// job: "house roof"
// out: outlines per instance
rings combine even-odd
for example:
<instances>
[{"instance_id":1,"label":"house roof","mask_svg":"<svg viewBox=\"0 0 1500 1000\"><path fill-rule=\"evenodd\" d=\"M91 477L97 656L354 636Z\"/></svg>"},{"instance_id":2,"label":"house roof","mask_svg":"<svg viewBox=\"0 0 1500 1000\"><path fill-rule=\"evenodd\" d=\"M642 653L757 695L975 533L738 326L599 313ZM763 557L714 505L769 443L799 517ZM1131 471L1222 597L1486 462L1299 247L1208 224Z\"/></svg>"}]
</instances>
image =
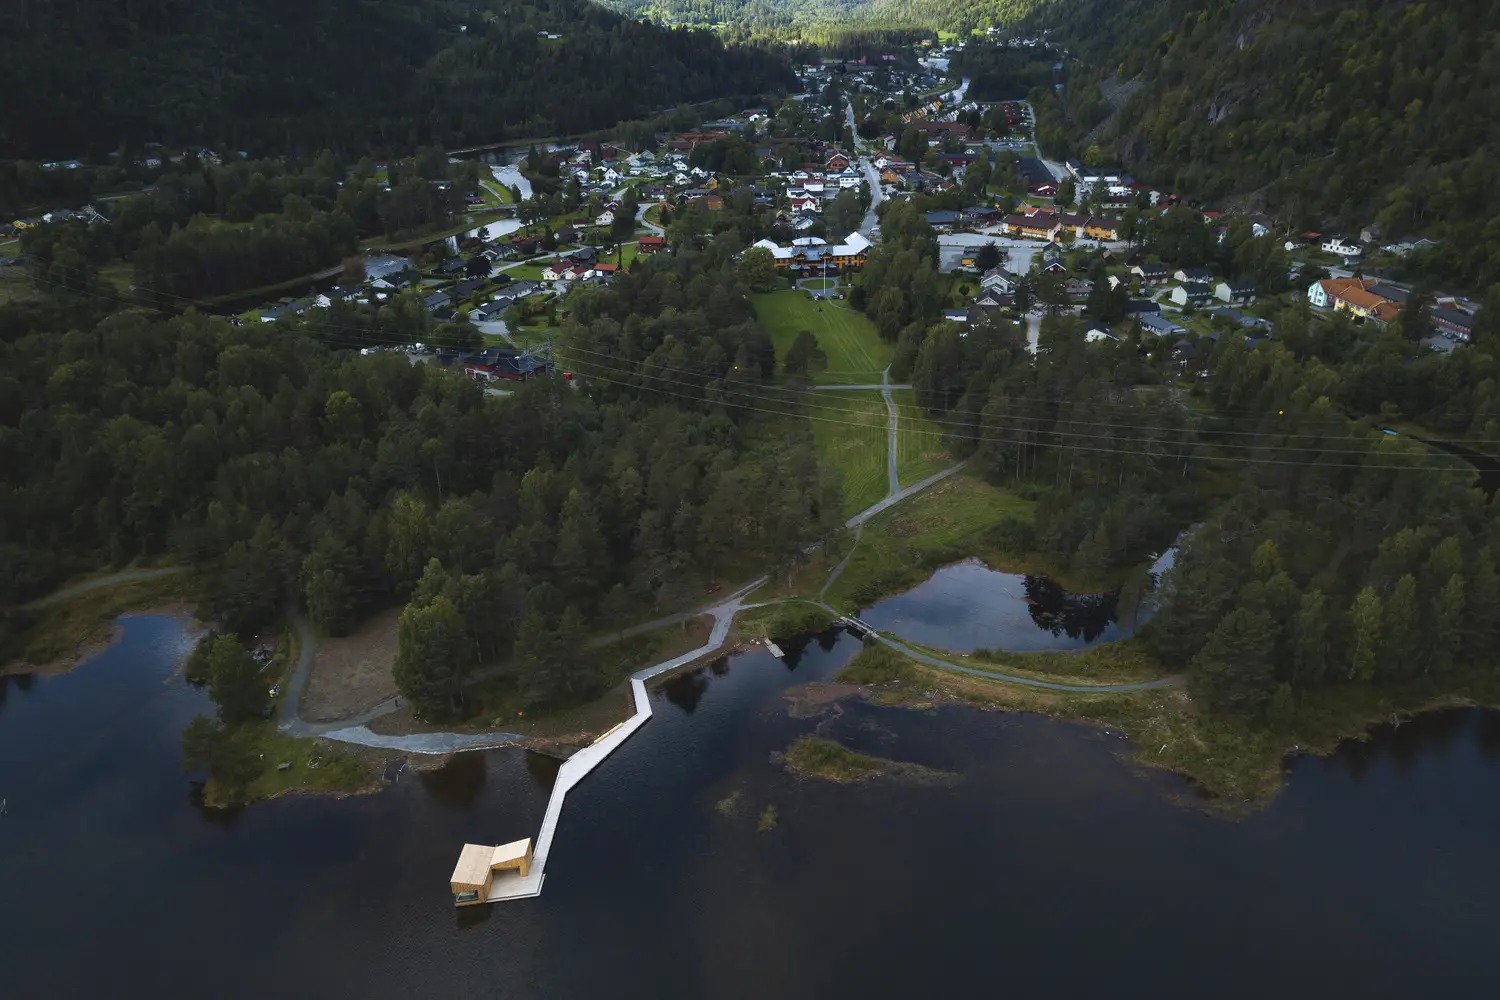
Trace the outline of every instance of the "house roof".
<instances>
[{"instance_id":1,"label":"house roof","mask_svg":"<svg viewBox=\"0 0 1500 1000\"><path fill-rule=\"evenodd\" d=\"M491 865L495 850L492 846L465 844L463 848L450 880L452 886L470 888L476 890L482 889L490 877Z\"/></svg>"},{"instance_id":2,"label":"house roof","mask_svg":"<svg viewBox=\"0 0 1500 1000\"><path fill-rule=\"evenodd\" d=\"M1212 296L1212 290L1209 286L1203 283L1194 281L1186 281L1179 286L1187 296Z\"/></svg>"},{"instance_id":3,"label":"house roof","mask_svg":"<svg viewBox=\"0 0 1500 1000\"><path fill-rule=\"evenodd\" d=\"M1175 334L1185 332L1183 327L1157 314L1143 314L1138 318L1143 328L1159 334Z\"/></svg>"},{"instance_id":4,"label":"house roof","mask_svg":"<svg viewBox=\"0 0 1500 1000\"><path fill-rule=\"evenodd\" d=\"M1366 287L1369 291L1395 303L1402 304L1406 303L1410 296L1410 290L1384 282L1376 282Z\"/></svg>"},{"instance_id":5,"label":"house roof","mask_svg":"<svg viewBox=\"0 0 1500 1000\"><path fill-rule=\"evenodd\" d=\"M1429 311L1434 321L1445 323L1455 326L1467 332L1472 332L1474 324L1474 317L1463 311L1444 306L1434 306Z\"/></svg>"},{"instance_id":6,"label":"house roof","mask_svg":"<svg viewBox=\"0 0 1500 1000\"><path fill-rule=\"evenodd\" d=\"M1339 293L1338 297L1350 305L1362 310L1373 312L1383 304L1388 304L1389 300L1362 287L1351 287Z\"/></svg>"},{"instance_id":7,"label":"house roof","mask_svg":"<svg viewBox=\"0 0 1500 1000\"><path fill-rule=\"evenodd\" d=\"M1243 327L1269 327L1269 322L1262 318L1248 315L1227 307L1222 307L1212 311L1211 315L1234 322Z\"/></svg>"}]
</instances>

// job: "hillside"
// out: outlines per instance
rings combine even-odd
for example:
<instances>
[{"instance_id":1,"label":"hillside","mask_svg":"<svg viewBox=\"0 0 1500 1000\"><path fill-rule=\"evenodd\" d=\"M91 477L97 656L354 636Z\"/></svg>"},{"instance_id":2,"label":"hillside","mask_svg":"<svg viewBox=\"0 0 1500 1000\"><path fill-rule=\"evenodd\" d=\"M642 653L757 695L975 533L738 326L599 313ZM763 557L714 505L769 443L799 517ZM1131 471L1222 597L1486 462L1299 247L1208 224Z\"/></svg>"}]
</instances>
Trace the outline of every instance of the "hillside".
<instances>
[{"instance_id":1,"label":"hillside","mask_svg":"<svg viewBox=\"0 0 1500 1000\"><path fill-rule=\"evenodd\" d=\"M674 24L710 26L732 33L793 35L818 40L831 30L874 27L887 28L922 28L967 31L972 28L1014 23L1032 11L1042 0L604 0L607 6L633 17L644 17Z\"/></svg>"},{"instance_id":2,"label":"hillside","mask_svg":"<svg viewBox=\"0 0 1500 1000\"><path fill-rule=\"evenodd\" d=\"M708 32L671 31L633 21L582 0L425 0L395 4L373 0L156 0L122 3L117 0L15 0L0 6L0 32L28 40L0 62L0 91L6 95L6 114L0 118L0 146L11 156L43 158L76 156L154 141L218 145L258 152L405 147L436 141L454 145L588 130L680 103L780 89L792 83L783 58L768 50L730 47Z\"/></svg>"},{"instance_id":3,"label":"hillside","mask_svg":"<svg viewBox=\"0 0 1500 1000\"><path fill-rule=\"evenodd\" d=\"M1421 5L1391 0L1244 0L1213 4L1181 0L1058 0L1037 15L1035 25L1051 28L1073 56L1067 102L1075 120L1074 140L1103 114L1096 84L1138 79L1141 86L1094 140L1113 150L1139 177L1206 198L1271 211L1293 226L1312 228L1376 226L1384 239L1419 234L1443 240L1444 248L1434 266L1465 281L1487 285L1500 280L1500 234L1485 231L1500 207L1500 196L1490 179L1500 154L1494 109L1500 97L1500 8L1476 0Z\"/></svg>"}]
</instances>

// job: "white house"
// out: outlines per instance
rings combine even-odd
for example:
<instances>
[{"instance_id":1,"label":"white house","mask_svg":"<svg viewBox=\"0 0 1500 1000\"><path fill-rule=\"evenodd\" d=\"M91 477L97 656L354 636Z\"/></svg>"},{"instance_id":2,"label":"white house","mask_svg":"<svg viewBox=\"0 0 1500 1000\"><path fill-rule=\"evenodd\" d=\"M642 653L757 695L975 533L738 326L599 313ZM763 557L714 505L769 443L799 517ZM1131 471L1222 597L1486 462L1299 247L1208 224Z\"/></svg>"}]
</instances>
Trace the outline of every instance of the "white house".
<instances>
[{"instance_id":1,"label":"white house","mask_svg":"<svg viewBox=\"0 0 1500 1000\"><path fill-rule=\"evenodd\" d=\"M1201 306L1207 304L1212 297L1212 289L1206 284L1198 282L1187 282L1173 288L1171 292L1171 301L1178 306Z\"/></svg>"},{"instance_id":2,"label":"white house","mask_svg":"<svg viewBox=\"0 0 1500 1000\"><path fill-rule=\"evenodd\" d=\"M616 184L623 180L622 175L613 167L606 167L602 175L605 182L611 184Z\"/></svg>"},{"instance_id":3,"label":"white house","mask_svg":"<svg viewBox=\"0 0 1500 1000\"><path fill-rule=\"evenodd\" d=\"M595 225L600 226L608 226L613 224L615 217L613 211L609 210L604 210L595 220Z\"/></svg>"},{"instance_id":4,"label":"white house","mask_svg":"<svg viewBox=\"0 0 1500 1000\"><path fill-rule=\"evenodd\" d=\"M1322 281L1316 281L1309 285L1307 292L1307 299L1314 308L1324 309L1330 308L1331 303Z\"/></svg>"},{"instance_id":5,"label":"white house","mask_svg":"<svg viewBox=\"0 0 1500 1000\"><path fill-rule=\"evenodd\" d=\"M1241 279L1233 281L1220 281L1216 286L1214 292L1215 298L1231 304L1245 304L1253 301L1256 295L1256 287L1253 281Z\"/></svg>"},{"instance_id":6,"label":"white house","mask_svg":"<svg viewBox=\"0 0 1500 1000\"><path fill-rule=\"evenodd\" d=\"M997 266L986 272L981 279L981 288L986 291L994 291L1007 295L1014 294L1015 284L1012 276Z\"/></svg>"},{"instance_id":7,"label":"white house","mask_svg":"<svg viewBox=\"0 0 1500 1000\"><path fill-rule=\"evenodd\" d=\"M1320 248L1325 252L1332 253L1344 257L1357 257L1362 255L1363 247L1358 243L1351 241L1346 241L1342 238L1335 236L1324 241Z\"/></svg>"}]
</instances>

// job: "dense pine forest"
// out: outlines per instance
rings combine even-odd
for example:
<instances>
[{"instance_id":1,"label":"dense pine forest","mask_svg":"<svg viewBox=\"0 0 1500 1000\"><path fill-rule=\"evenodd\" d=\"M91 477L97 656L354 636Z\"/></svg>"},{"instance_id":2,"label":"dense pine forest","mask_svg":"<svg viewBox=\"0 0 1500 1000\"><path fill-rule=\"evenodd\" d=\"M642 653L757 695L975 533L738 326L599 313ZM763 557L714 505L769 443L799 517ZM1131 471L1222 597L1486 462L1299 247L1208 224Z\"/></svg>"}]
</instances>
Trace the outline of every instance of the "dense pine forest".
<instances>
[{"instance_id":1,"label":"dense pine forest","mask_svg":"<svg viewBox=\"0 0 1500 1000\"><path fill-rule=\"evenodd\" d=\"M1375 682L1443 689L1477 673L1491 677L1500 647L1500 521L1473 468L1419 441L1382 433L1398 417L1491 452L1500 447L1496 305L1482 311L1478 342L1447 358L1419 351L1397 325L1382 333L1290 305L1275 316L1275 338L1252 349L1241 335L1201 339L1185 361L1173 342L1132 331L1118 342L1087 343L1084 320L1068 315L1046 280L1023 282L1022 297L1035 297L1049 313L1034 358L1019 325L992 318L966 328L939 319L941 297L933 291L933 236L913 206L896 202L882 216L885 237L866 270L884 290L854 297L898 349L891 377L911 381L958 451L973 453L995 482L1012 484L1039 499L1036 522L1003 525L991 542L1019 553L1039 551L1089 578L1137 567L1120 594L1128 616L1145 601L1161 610L1144 635L1162 663L1185 671L1195 694L1209 709L1274 722L1288 722L1301 698L1332 684ZM1257 273L1256 250L1270 246L1236 224L1224 246L1194 250L1230 273ZM1177 531L1193 523L1164 592L1151 594L1139 567ZM1171 260L1176 237L1170 220L1142 233L1144 248Z\"/></svg>"},{"instance_id":2,"label":"dense pine forest","mask_svg":"<svg viewBox=\"0 0 1500 1000\"><path fill-rule=\"evenodd\" d=\"M632 16L653 18L667 23L717 27L732 35L768 35L826 42L848 31L858 32L875 28L969 31L990 26L1005 26L1019 21L1037 7L1041 0L812 0L607 0L606 5Z\"/></svg>"},{"instance_id":3,"label":"dense pine forest","mask_svg":"<svg viewBox=\"0 0 1500 1000\"><path fill-rule=\"evenodd\" d=\"M406 690L440 715L466 667L507 657L520 642L529 702L575 701L592 693L591 680L565 668L561 651L580 641L590 620L620 620L689 599L720 572L793 560L840 524L840 491L812 454L810 436L758 446L743 431L757 408L722 405L769 378L746 356L769 351L735 271L688 252L633 271L583 310L658 348L669 370L685 350L698 366L691 390L638 392L601 373L632 364L623 345L600 357L596 391L580 394L561 380L529 384L509 398L489 398L473 383L437 364L412 365L403 352L366 356L342 349L345 315L296 324L240 326L194 313L166 320L127 309L83 326L84 315L62 307L51 329L34 313L32 331L4 345L0 386L2 603L12 606L70 574L106 562L166 554L200 568L209 582L207 608L230 631L253 631L297 603L328 633L341 635L373 611L400 599L441 619L457 655L427 657Z\"/></svg>"},{"instance_id":4,"label":"dense pine forest","mask_svg":"<svg viewBox=\"0 0 1500 1000\"><path fill-rule=\"evenodd\" d=\"M210 0L146 2L19 0L0 6L0 29L6 38L27 40L0 61L0 88L7 95L0 140L7 156L44 160L91 155L157 142L276 154L332 149L354 155L442 143L450 148L516 137L562 135L608 126L675 104L785 89L792 83L784 56L769 50L726 46L709 32L671 31L627 19L583 0L434 0L397 4L360 0L257 0L249 5Z\"/></svg>"},{"instance_id":5,"label":"dense pine forest","mask_svg":"<svg viewBox=\"0 0 1500 1000\"><path fill-rule=\"evenodd\" d=\"M1048 5L1033 19L1035 28L1049 27L1069 51L1070 83L1053 129L1042 134L1059 156L1113 110L1098 84L1119 101L1119 113L1095 136L1141 178L1235 207L1268 209L1297 228L1376 226L1383 239L1423 234L1444 244L1426 263L1433 277L1485 287L1500 280L1500 246L1491 221L1500 211L1500 196L1491 180L1500 152L1493 120L1500 89L1500 9L1477 0L1415 5L1389 0L1212 3L1146 0L1078 0Z\"/></svg>"}]
</instances>

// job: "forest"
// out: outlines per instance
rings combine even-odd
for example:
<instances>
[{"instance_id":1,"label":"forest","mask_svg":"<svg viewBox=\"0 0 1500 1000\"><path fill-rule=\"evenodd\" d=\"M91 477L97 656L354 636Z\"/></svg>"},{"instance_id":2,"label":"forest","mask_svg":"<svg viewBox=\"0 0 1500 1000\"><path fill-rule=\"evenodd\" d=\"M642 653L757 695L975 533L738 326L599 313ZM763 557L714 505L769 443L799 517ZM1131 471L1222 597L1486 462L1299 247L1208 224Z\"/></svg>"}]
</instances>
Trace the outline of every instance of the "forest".
<instances>
[{"instance_id":1,"label":"forest","mask_svg":"<svg viewBox=\"0 0 1500 1000\"><path fill-rule=\"evenodd\" d=\"M392 161L378 170L368 158L348 163L326 151L309 160L272 159L211 164L192 157L161 172L151 189L113 201L109 222L59 221L26 230L20 237L34 283L45 290L63 288L89 295L109 294L100 282L100 270L115 260L132 262L134 300L166 308L297 278L337 264L356 250L360 239L409 233L453 221L463 213L464 195L477 190L479 165L473 161L450 163L441 149L426 146L411 157Z\"/></svg>"},{"instance_id":2,"label":"forest","mask_svg":"<svg viewBox=\"0 0 1500 1000\"><path fill-rule=\"evenodd\" d=\"M767 379L775 364L732 260L709 247L642 264L576 308L586 323L598 388L581 394L560 380L532 382L507 398L486 397L476 385L438 364L412 365L403 354L341 351L349 336L380 337L360 316L241 326L191 311L171 319L125 308L82 328L82 313L64 314L3 345L0 384L0 563L9 642L27 626L22 601L89 566L163 556L198 568L205 583L205 613L227 632L249 634L297 604L325 632L339 636L393 601L407 604L397 681L430 718L463 714L462 679L469 666L511 660L527 705L571 704L593 695L597 681L567 658L595 622L616 622L686 601L722 573L785 565L841 526L839 482L820 467L805 427L780 427L768 438L757 408L723 404ZM632 390L634 372L671 380Z\"/></svg>"},{"instance_id":3,"label":"forest","mask_svg":"<svg viewBox=\"0 0 1500 1000\"><path fill-rule=\"evenodd\" d=\"M334 151L345 156L403 154L425 145L459 146L585 132L677 104L785 90L794 83L785 54L770 47L728 46L710 32L674 31L634 21L582 0L426 0L398 5L367 0L261 0L251 8L222 0L148 2L17 0L0 6L0 32L28 40L0 61L7 111L0 119L0 143L9 158L58 159L120 152L134 158L147 143L192 144L259 155Z\"/></svg>"},{"instance_id":4,"label":"forest","mask_svg":"<svg viewBox=\"0 0 1500 1000\"><path fill-rule=\"evenodd\" d=\"M1139 178L1230 207L1270 210L1295 231L1341 227L1353 233L1372 225L1384 241L1421 235L1441 241L1441 248L1414 263L1414 271L1451 284L1485 288L1500 281L1500 236L1491 222L1500 211L1500 195L1491 179L1500 156L1500 141L1491 125L1500 90L1500 9L1477 0L1411 5L1393 0L1273 3L1268 0L1212 5L1190 2L1071 0L1038 10L1030 24L1051 29L1070 52L1070 79L1063 106L1051 112L1074 140L1107 117L1113 105L1101 98L1100 86L1119 97L1119 114L1104 126L1101 138ZM1039 134L1055 155L1068 155L1067 145L1051 144L1038 107ZM1117 87L1128 80L1137 87L1132 96Z\"/></svg>"},{"instance_id":5,"label":"forest","mask_svg":"<svg viewBox=\"0 0 1500 1000\"><path fill-rule=\"evenodd\" d=\"M732 37L760 37L795 38L822 45L834 42L848 32L915 29L928 33L938 29L967 33L976 28L1011 25L1025 17L1044 0L808 0L606 0L606 5L630 16L652 18L666 23L716 27Z\"/></svg>"},{"instance_id":6,"label":"forest","mask_svg":"<svg viewBox=\"0 0 1500 1000\"><path fill-rule=\"evenodd\" d=\"M1498 300L1480 312L1477 342L1446 358L1419 349L1413 330L1394 324L1383 332L1311 314L1301 300L1274 315L1275 337L1253 347L1239 334L1196 338L1196 354L1184 362L1169 343L1128 324L1121 341L1086 342L1088 319L1054 314L1043 321L1039 350L1033 359L1022 326L993 317L966 328L940 320L940 297L931 288L932 235L916 206L894 202L882 215L883 240L865 274L881 276L882 292L854 298L898 348L891 378L909 380L956 452L973 454L991 477L1039 500L1036 522L1001 525L992 543L1021 553L1037 551L1089 579L1125 575L1121 601L1160 609L1144 633L1146 644L1165 665L1185 672L1194 693L1206 708L1276 723L1327 685L1369 682L1449 691L1476 671L1492 677L1500 647L1500 516L1474 468L1421 440L1383 432L1396 419L1491 454L1500 447ZM1258 274L1285 270L1236 219L1217 263L1230 273ZM1139 237L1162 258L1213 252L1183 244L1182 212L1170 214ZM1157 593L1142 576L1142 564L1187 525L1175 567Z\"/></svg>"}]
</instances>

